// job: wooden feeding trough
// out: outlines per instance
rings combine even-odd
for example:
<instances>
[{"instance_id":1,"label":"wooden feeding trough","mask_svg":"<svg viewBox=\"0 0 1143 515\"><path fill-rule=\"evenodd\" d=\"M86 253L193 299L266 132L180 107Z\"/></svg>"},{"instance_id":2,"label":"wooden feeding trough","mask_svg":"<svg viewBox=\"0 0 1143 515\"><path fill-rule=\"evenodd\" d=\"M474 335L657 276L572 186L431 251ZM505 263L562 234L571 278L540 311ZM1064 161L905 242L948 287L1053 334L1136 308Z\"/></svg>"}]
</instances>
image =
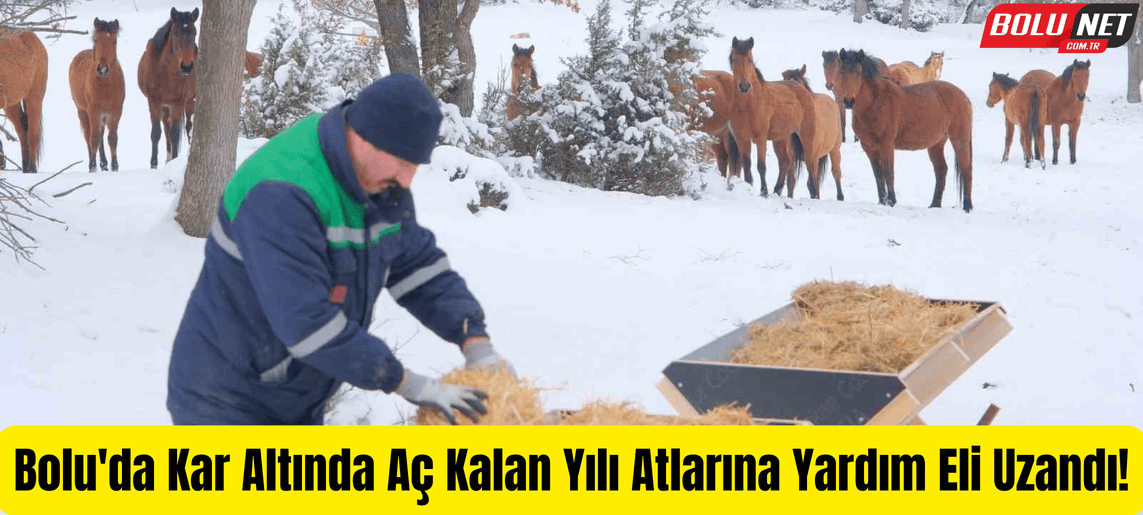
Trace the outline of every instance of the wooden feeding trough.
<instances>
[{"instance_id":1,"label":"wooden feeding trough","mask_svg":"<svg viewBox=\"0 0 1143 515\"><path fill-rule=\"evenodd\" d=\"M1011 331L1012 327L1000 303L992 302L926 299L929 303L968 303L977 305L976 314L966 322L947 332L921 356L897 373L836 370L732 363L732 352L747 344L754 324L776 324L784 320L800 320L799 312L794 301L719 338L668 364L657 387L680 414L695 416L719 405L735 403L750 406L751 416L763 423L831 425L864 425L924 424L917 415L981 357ZM996 411L993 406L980 424L989 424Z\"/></svg>"}]
</instances>

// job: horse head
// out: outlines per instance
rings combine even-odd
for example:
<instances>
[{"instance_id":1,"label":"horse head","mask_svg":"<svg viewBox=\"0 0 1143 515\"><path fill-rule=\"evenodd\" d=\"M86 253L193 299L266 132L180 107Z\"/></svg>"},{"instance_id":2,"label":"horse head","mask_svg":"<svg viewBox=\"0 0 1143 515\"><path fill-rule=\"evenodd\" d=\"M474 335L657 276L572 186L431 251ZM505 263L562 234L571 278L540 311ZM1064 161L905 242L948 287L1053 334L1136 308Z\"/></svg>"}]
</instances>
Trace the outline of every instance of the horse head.
<instances>
[{"instance_id":1,"label":"horse head","mask_svg":"<svg viewBox=\"0 0 1143 515\"><path fill-rule=\"evenodd\" d=\"M750 77L758 73L752 57L752 50L754 46L754 37L742 41L735 36L732 41L732 48L729 56L729 60L732 74L737 85L739 93L748 93L751 89Z\"/></svg>"},{"instance_id":2,"label":"horse head","mask_svg":"<svg viewBox=\"0 0 1143 515\"><path fill-rule=\"evenodd\" d=\"M1017 85L1018 81L1012 78L1007 74L994 73L989 86L989 93L986 102L986 106L991 108L1004 99L1005 93Z\"/></svg>"},{"instance_id":3,"label":"horse head","mask_svg":"<svg viewBox=\"0 0 1143 515\"><path fill-rule=\"evenodd\" d=\"M837 79L840 63L837 51L822 51L823 63L823 69L826 89L832 91L835 83Z\"/></svg>"},{"instance_id":4,"label":"horse head","mask_svg":"<svg viewBox=\"0 0 1143 515\"><path fill-rule=\"evenodd\" d=\"M103 77L107 76L111 66L117 62L117 38L119 31L119 20L105 21L95 18L93 36L95 69L98 76Z\"/></svg>"},{"instance_id":5,"label":"horse head","mask_svg":"<svg viewBox=\"0 0 1143 515\"><path fill-rule=\"evenodd\" d=\"M928 68L932 70L933 80L939 79L943 69L944 51L940 52L931 52L931 55L926 60L924 64L925 68Z\"/></svg>"},{"instance_id":6,"label":"horse head","mask_svg":"<svg viewBox=\"0 0 1143 515\"><path fill-rule=\"evenodd\" d=\"M808 80L805 76L807 67L804 63L801 68L787 70L782 72L782 76L783 80L790 80L799 83L807 89L812 91L808 83Z\"/></svg>"},{"instance_id":7,"label":"horse head","mask_svg":"<svg viewBox=\"0 0 1143 515\"><path fill-rule=\"evenodd\" d=\"M1075 95L1078 100L1084 101L1086 97L1086 92L1089 82L1091 60L1083 61L1074 60L1073 64L1069 65L1062 76L1067 84L1068 92Z\"/></svg>"},{"instance_id":8,"label":"horse head","mask_svg":"<svg viewBox=\"0 0 1143 515\"><path fill-rule=\"evenodd\" d=\"M512 93L518 94L526 79L530 83L534 89L538 89L538 79L535 72L533 59L534 49L534 45L525 48L521 48L517 45L513 43L513 57L511 62L512 72Z\"/></svg>"},{"instance_id":9,"label":"horse head","mask_svg":"<svg viewBox=\"0 0 1143 515\"><path fill-rule=\"evenodd\" d=\"M199 51L196 41L197 31L195 24L199 15L199 10L197 6L192 12L181 12L172 7L171 11L169 40L170 50L178 63L180 73L185 77L193 72Z\"/></svg>"},{"instance_id":10,"label":"horse head","mask_svg":"<svg viewBox=\"0 0 1143 515\"><path fill-rule=\"evenodd\" d=\"M852 108L858 94L862 88L866 73L866 69L871 67L875 69L876 65L869 58L862 49L856 52L843 49L838 54L839 65L837 75L837 79L834 84L834 92L842 98L846 108Z\"/></svg>"}]
</instances>

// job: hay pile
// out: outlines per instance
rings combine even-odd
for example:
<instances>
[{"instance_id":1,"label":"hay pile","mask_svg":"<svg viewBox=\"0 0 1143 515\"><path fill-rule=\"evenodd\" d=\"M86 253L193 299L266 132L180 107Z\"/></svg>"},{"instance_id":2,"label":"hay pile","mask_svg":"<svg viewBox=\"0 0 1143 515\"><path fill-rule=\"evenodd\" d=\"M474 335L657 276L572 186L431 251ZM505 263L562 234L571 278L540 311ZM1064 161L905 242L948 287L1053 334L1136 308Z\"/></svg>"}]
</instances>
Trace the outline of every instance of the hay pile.
<instances>
[{"instance_id":1,"label":"hay pile","mask_svg":"<svg viewBox=\"0 0 1143 515\"><path fill-rule=\"evenodd\" d=\"M798 315L772 325L758 324L751 328L748 344L732 352L733 363L876 372L898 373L939 342L948 331L959 326L975 316L978 306L974 304L933 304L916 294L887 286L868 287L854 282L815 282L801 286L792 295Z\"/></svg>"},{"instance_id":2,"label":"hay pile","mask_svg":"<svg viewBox=\"0 0 1143 515\"><path fill-rule=\"evenodd\" d=\"M507 374L490 371L473 371L457 369L441 377L441 382L469 386L485 391L490 397L485 401L490 413L481 416L480 425L749 425L753 423L748 409L725 406L719 407L697 418L674 417L648 414L636 403L607 400L598 400L587 403L579 410L549 415L543 409L540 395L543 390L526 379L515 380ZM447 425L448 421L435 410L419 408L416 415L416 425ZM474 423L467 417L456 411L457 424L470 425Z\"/></svg>"}]
</instances>

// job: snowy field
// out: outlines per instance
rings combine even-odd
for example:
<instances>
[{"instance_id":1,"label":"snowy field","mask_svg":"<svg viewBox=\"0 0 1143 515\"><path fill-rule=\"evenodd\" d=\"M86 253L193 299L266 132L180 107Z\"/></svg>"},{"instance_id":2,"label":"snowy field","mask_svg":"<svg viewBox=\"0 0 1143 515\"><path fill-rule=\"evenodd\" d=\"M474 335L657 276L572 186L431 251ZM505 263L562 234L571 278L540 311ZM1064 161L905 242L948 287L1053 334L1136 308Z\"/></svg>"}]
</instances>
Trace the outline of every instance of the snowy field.
<instances>
[{"instance_id":1,"label":"snowy field","mask_svg":"<svg viewBox=\"0 0 1143 515\"><path fill-rule=\"evenodd\" d=\"M974 112L974 213L960 212L951 179L942 210L927 209L934 181L926 152L897 152L897 207L878 206L869 161L851 136L843 148L844 202L835 202L832 180L826 180L821 201L808 200L803 179L793 200L760 197L740 182L728 192L711 165L706 196L697 201L600 192L537 179L518 179L524 199L506 212L486 210L474 216L463 206L468 194L436 168L424 167L413 186L421 217L484 306L494 343L521 371L553 389L546 397L547 408L573 408L602 396L637 401L654 413L674 412L654 386L668 362L785 303L792 289L815 278L890 283L933 297L999 301L1016 328L921 414L929 424L973 424L991 402L1002 407L995 424L1125 424L1143 428L1143 285L1140 232L1143 225L1143 105L1125 103L1126 48L1092 56L1091 80L1076 164L1024 169L1017 141L1009 163L1002 164L1003 112L984 107L992 71L1018 75L1037 67L1059 74L1074 57L1046 50L978 49L982 25L945 25L927 33L908 32L823 11L717 8L708 19L723 35L706 40L705 68L726 70L731 37L755 37L755 59L767 79L806 63L813 87L822 91L821 50L860 47L890 62L924 60L932 50L947 52L942 79L960 86L972 100ZM0 253L0 427L28 424L167 424L166 378L171 341L202 261L204 240L184 236L171 218L176 197L166 181L179 178L186 157L150 171L149 118L134 76L144 42L163 23L171 6L188 11L200 3L97 0L78 4L73 27L89 29L92 16L121 21L119 48L128 88L120 136L120 172L86 173L86 152L66 82L69 61L91 39L72 35L47 43L50 61L41 175L0 172L4 178L27 188L75 160L85 163L35 189L51 204L41 211L66 223L24 223L40 241L34 257L46 271ZM511 44L533 45L541 83L555 82L563 57L584 51L585 22L595 0L581 0L581 14L556 5L483 6L472 29L478 57L477 96L511 55ZM463 363L461 355L382 295L373 332L394 346L407 367L441 374ZM411 406L395 396L349 389L326 420L333 424L389 424L411 412ZM263 1L255 8L248 48L258 49L279 2ZM61 199L49 196L88 181L95 183ZM242 140L240 160L262 142ZM768 181L773 185L777 166L771 151ZM619 4L615 7L616 27L625 25ZM519 31L532 34L528 40L508 39ZM10 157L19 146L5 141Z\"/></svg>"}]
</instances>

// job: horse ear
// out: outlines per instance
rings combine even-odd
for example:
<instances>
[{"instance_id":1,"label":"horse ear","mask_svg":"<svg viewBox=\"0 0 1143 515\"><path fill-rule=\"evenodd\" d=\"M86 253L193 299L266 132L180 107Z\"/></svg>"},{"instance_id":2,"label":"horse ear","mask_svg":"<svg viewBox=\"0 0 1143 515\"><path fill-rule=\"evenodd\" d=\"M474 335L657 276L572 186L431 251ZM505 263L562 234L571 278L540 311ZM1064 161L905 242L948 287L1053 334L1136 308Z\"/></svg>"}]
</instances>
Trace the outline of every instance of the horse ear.
<instances>
[{"instance_id":1,"label":"horse ear","mask_svg":"<svg viewBox=\"0 0 1143 515\"><path fill-rule=\"evenodd\" d=\"M839 58L844 60L848 57L848 53L847 53L846 49L842 48L839 52Z\"/></svg>"},{"instance_id":2,"label":"horse ear","mask_svg":"<svg viewBox=\"0 0 1143 515\"><path fill-rule=\"evenodd\" d=\"M530 58L534 52L534 45L531 45L528 50L527 52L529 56Z\"/></svg>"},{"instance_id":3,"label":"horse ear","mask_svg":"<svg viewBox=\"0 0 1143 515\"><path fill-rule=\"evenodd\" d=\"M732 39L732 46L737 47L738 45L739 40L738 39L735 35Z\"/></svg>"},{"instance_id":4,"label":"horse ear","mask_svg":"<svg viewBox=\"0 0 1143 515\"><path fill-rule=\"evenodd\" d=\"M859 50L856 56L856 60L860 61L864 60L866 56L864 52L864 50Z\"/></svg>"},{"instance_id":5,"label":"horse ear","mask_svg":"<svg viewBox=\"0 0 1143 515\"><path fill-rule=\"evenodd\" d=\"M514 43L512 48L514 54L519 52L520 49L519 49L518 45Z\"/></svg>"},{"instance_id":6,"label":"horse ear","mask_svg":"<svg viewBox=\"0 0 1143 515\"><path fill-rule=\"evenodd\" d=\"M178 12L175 7L171 7L170 15L171 19L176 19L178 14Z\"/></svg>"},{"instance_id":7,"label":"horse ear","mask_svg":"<svg viewBox=\"0 0 1143 515\"><path fill-rule=\"evenodd\" d=\"M199 8L196 7L192 12L191 15L191 23L193 23L198 20L199 12Z\"/></svg>"},{"instance_id":8,"label":"horse ear","mask_svg":"<svg viewBox=\"0 0 1143 515\"><path fill-rule=\"evenodd\" d=\"M1091 63L1090 59L1085 62L1085 68L1088 67L1090 67Z\"/></svg>"},{"instance_id":9,"label":"horse ear","mask_svg":"<svg viewBox=\"0 0 1143 515\"><path fill-rule=\"evenodd\" d=\"M803 65L800 69L800 73L803 75L805 75L806 71L806 66L804 63Z\"/></svg>"},{"instance_id":10,"label":"horse ear","mask_svg":"<svg viewBox=\"0 0 1143 515\"><path fill-rule=\"evenodd\" d=\"M823 59L828 57L828 51L822 51L822 55Z\"/></svg>"},{"instance_id":11,"label":"horse ear","mask_svg":"<svg viewBox=\"0 0 1143 515\"><path fill-rule=\"evenodd\" d=\"M754 45L754 39L755 38L751 37L747 40L747 49L752 49Z\"/></svg>"}]
</instances>

